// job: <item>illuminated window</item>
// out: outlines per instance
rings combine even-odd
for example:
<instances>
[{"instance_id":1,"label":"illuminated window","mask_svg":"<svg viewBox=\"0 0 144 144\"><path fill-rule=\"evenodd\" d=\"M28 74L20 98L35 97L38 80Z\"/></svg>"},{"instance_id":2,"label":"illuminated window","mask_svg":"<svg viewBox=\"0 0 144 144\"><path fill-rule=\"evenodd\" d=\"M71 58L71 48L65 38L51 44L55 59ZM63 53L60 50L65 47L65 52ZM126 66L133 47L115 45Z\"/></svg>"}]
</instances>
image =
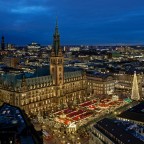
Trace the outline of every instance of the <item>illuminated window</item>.
<instances>
[{"instance_id":1,"label":"illuminated window","mask_svg":"<svg viewBox=\"0 0 144 144\"><path fill-rule=\"evenodd\" d=\"M21 101L21 105L24 105L24 101Z\"/></svg>"}]
</instances>

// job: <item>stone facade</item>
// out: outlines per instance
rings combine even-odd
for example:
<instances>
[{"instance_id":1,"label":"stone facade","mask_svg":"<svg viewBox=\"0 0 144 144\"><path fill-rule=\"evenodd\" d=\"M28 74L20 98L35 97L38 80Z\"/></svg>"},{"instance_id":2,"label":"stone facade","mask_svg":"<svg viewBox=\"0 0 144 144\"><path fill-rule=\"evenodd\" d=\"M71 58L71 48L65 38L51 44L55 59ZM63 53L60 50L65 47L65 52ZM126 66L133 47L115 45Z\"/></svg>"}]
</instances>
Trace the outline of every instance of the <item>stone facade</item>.
<instances>
[{"instance_id":1,"label":"stone facade","mask_svg":"<svg viewBox=\"0 0 144 144\"><path fill-rule=\"evenodd\" d=\"M60 47L60 43L58 30L58 26L56 24L56 28L55 30L53 47L51 52L50 61L50 73L49 75L39 76L35 76L29 77L25 76L25 73L19 73L21 72L13 73L6 73L1 75L0 78L0 97L1 101L9 103L13 105L18 106L26 111L26 113L31 114L38 114L39 112L43 115L49 111L55 111L59 109L62 109L67 106L72 104L74 100L77 100L77 103L84 101L87 96L87 82L86 75L83 71L79 70L65 71L64 69L64 63L63 65L64 57L62 51ZM18 76L21 75L21 78Z\"/></svg>"},{"instance_id":2,"label":"stone facade","mask_svg":"<svg viewBox=\"0 0 144 144\"><path fill-rule=\"evenodd\" d=\"M89 93L93 93L95 95L107 95L114 91L115 81L113 76L105 74L95 75L89 75L88 73L87 77L88 83L88 89Z\"/></svg>"}]
</instances>

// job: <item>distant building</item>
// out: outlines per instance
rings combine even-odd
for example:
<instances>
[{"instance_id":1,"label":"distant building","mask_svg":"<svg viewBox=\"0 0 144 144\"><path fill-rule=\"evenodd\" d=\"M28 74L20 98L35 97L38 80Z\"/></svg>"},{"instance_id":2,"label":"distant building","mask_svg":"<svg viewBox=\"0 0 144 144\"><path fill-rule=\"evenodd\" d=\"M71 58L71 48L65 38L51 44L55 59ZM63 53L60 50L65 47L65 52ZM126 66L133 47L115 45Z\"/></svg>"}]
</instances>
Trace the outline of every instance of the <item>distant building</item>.
<instances>
[{"instance_id":1,"label":"distant building","mask_svg":"<svg viewBox=\"0 0 144 144\"><path fill-rule=\"evenodd\" d=\"M93 74L95 73L89 74L91 73L87 73L88 87L89 89L88 90L89 92L94 94L95 95L106 95L110 93L108 92L114 91L114 89L115 81L113 76L109 74L97 73Z\"/></svg>"},{"instance_id":2,"label":"distant building","mask_svg":"<svg viewBox=\"0 0 144 144\"><path fill-rule=\"evenodd\" d=\"M7 46L7 49L10 50L15 50L15 45L14 44L10 44L10 42Z\"/></svg>"},{"instance_id":3,"label":"distant building","mask_svg":"<svg viewBox=\"0 0 144 144\"><path fill-rule=\"evenodd\" d=\"M5 50L5 45L4 36L2 36L1 43L1 50Z\"/></svg>"},{"instance_id":4,"label":"distant building","mask_svg":"<svg viewBox=\"0 0 144 144\"><path fill-rule=\"evenodd\" d=\"M69 51L80 51L80 47L69 47Z\"/></svg>"},{"instance_id":5,"label":"distant building","mask_svg":"<svg viewBox=\"0 0 144 144\"><path fill-rule=\"evenodd\" d=\"M82 62L88 62L90 60L90 56L88 55L79 55L77 59L81 61Z\"/></svg>"},{"instance_id":6,"label":"distant building","mask_svg":"<svg viewBox=\"0 0 144 144\"><path fill-rule=\"evenodd\" d=\"M17 68L19 63L19 58L17 57L4 57L3 60L4 64L8 66L9 67Z\"/></svg>"},{"instance_id":7,"label":"distant building","mask_svg":"<svg viewBox=\"0 0 144 144\"><path fill-rule=\"evenodd\" d=\"M132 89L133 81L134 73L133 71L129 72L121 71L117 74L115 74L115 79L117 80L117 84L115 85L115 89L116 93L118 93L122 95L124 95L128 97L131 97ZM141 73L137 73L137 81L139 94L141 98L144 97L144 91L143 87L144 83L143 84L144 79L143 78L143 74Z\"/></svg>"},{"instance_id":8,"label":"distant building","mask_svg":"<svg viewBox=\"0 0 144 144\"><path fill-rule=\"evenodd\" d=\"M108 59L112 59L112 53L109 52L107 55L107 59L110 60Z\"/></svg>"},{"instance_id":9,"label":"distant building","mask_svg":"<svg viewBox=\"0 0 144 144\"><path fill-rule=\"evenodd\" d=\"M19 108L15 106L14 106L4 103L0 108L0 143L3 144L18 144L22 143L33 144L41 144L43 143L42 132L39 132L39 133L35 130L33 125L30 122L30 121L24 111L23 111Z\"/></svg>"},{"instance_id":10,"label":"distant building","mask_svg":"<svg viewBox=\"0 0 144 144\"><path fill-rule=\"evenodd\" d=\"M28 51L30 52L34 52L39 51L41 47L40 44L38 44L34 42L32 44L28 44L27 47Z\"/></svg>"}]
</instances>

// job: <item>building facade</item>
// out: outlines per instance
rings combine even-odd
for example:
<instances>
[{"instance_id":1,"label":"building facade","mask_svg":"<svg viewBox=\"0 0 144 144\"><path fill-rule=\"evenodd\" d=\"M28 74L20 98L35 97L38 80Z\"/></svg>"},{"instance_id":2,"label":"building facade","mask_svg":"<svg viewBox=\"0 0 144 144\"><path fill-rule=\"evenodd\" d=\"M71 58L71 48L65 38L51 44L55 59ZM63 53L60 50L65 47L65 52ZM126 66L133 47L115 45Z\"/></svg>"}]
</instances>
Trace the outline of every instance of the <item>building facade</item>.
<instances>
[{"instance_id":1,"label":"building facade","mask_svg":"<svg viewBox=\"0 0 144 144\"><path fill-rule=\"evenodd\" d=\"M18 106L26 111L26 113L31 114L38 114L39 112L43 115L49 111L55 111L59 109L61 109L68 106L68 105L72 105L74 99L76 99L78 103L82 101L84 101L87 96L87 85L86 74L82 71L77 69L64 67L64 58L61 47L60 46L60 36L58 30L58 26L56 23L56 26L54 36L53 47L51 51L50 62L50 66L45 68L46 69L38 68L41 70L36 69L35 73L34 74L24 73L26 72L21 72L18 70L14 72L8 71L10 72L4 72L4 73L0 75L0 100L4 102L7 102L13 105Z\"/></svg>"},{"instance_id":2,"label":"building facade","mask_svg":"<svg viewBox=\"0 0 144 144\"><path fill-rule=\"evenodd\" d=\"M115 81L114 77L112 75L99 73L97 74L87 74L88 86L88 92L93 94L96 95L107 95L114 91Z\"/></svg>"},{"instance_id":3,"label":"building facade","mask_svg":"<svg viewBox=\"0 0 144 144\"><path fill-rule=\"evenodd\" d=\"M143 140L142 140L138 137L137 136L132 134L131 132L128 132L128 128L126 131L125 126L124 126L119 122L115 120L106 118L103 119L99 121L94 125L91 128L90 133L90 137L89 144L106 144L104 143L109 144L133 144L137 143L139 144L143 144Z\"/></svg>"},{"instance_id":4,"label":"building facade","mask_svg":"<svg viewBox=\"0 0 144 144\"><path fill-rule=\"evenodd\" d=\"M132 91L133 80L134 74L133 72L129 73L126 73L122 71L123 72L118 73L120 74L115 75L115 80L116 78L117 84L115 86L115 92L127 97L131 97ZM139 73L135 76L137 76L138 92L139 90L140 99L143 99L144 95L144 91L143 87L144 83L143 73Z\"/></svg>"},{"instance_id":5,"label":"building facade","mask_svg":"<svg viewBox=\"0 0 144 144\"><path fill-rule=\"evenodd\" d=\"M4 57L3 60L4 64L10 67L16 68L17 66L18 68L19 58L17 57Z\"/></svg>"}]
</instances>

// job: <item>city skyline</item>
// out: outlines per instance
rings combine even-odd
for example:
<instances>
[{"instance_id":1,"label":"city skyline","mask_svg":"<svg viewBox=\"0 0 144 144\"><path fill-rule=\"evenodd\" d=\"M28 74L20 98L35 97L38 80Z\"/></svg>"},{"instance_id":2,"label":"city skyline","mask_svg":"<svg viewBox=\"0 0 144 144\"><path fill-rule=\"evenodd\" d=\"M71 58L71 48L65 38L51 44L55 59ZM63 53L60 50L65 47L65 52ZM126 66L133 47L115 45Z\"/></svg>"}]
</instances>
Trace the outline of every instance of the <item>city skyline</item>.
<instances>
[{"instance_id":1,"label":"city skyline","mask_svg":"<svg viewBox=\"0 0 144 144\"><path fill-rule=\"evenodd\" d=\"M143 40L144 36L144 29L143 25L144 19L143 17L144 13L144 1L140 0L139 1L129 0L125 1L123 0L116 2L113 0L106 1L102 0L82 1L70 1L68 2L64 0L60 2L55 2L51 0L33 1L24 0L20 2L15 1L17 0L12 0L11 3L2 1L0 2L1 8L1 18L2 20L0 24L0 35L4 35L6 43L12 43L21 45L30 43L34 41L43 44L52 44L52 36L55 25L56 17L58 17L59 30L61 34L61 44L88 44L92 45L107 44L117 44L121 43L126 44L144 44Z\"/></svg>"},{"instance_id":2,"label":"city skyline","mask_svg":"<svg viewBox=\"0 0 144 144\"><path fill-rule=\"evenodd\" d=\"M12 37L16 43L25 42L29 45L23 46L7 44L8 37L5 35L1 37L0 54L0 140L1 143L54 144L102 144L106 143L113 144L121 143L126 144L130 143L139 144L143 144L144 142L144 83L144 50L142 45L132 46L115 46L111 47L79 46L74 45L81 39L73 38L75 44L63 47L63 43L68 41L72 42L71 36L74 36L75 32L71 32L70 36L63 33L68 33L73 29L66 29L66 27L61 27L64 25L62 17L60 20L60 25L56 19L57 18L52 17L50 30L53 30L53 34L49 33L50 36L40 34L41 29L46 30L42 26L44 22L40 25L31 25L31 31L25 31L30 25L24 25L21 27L22 23L15 26L16 33L15 37ZM29 11L35 12L38 10L34 8L22 8L19 10L13 9L13 12L20 13L24 13L29 17ZM40 45L44 41L43 36L52 46L45 47ZM28 44L31 39L39 43ZM55 28L52 28L53 20L55 23ZM88 38L93 41L91 34ZM72 25L65 25L67 26L72 28ZM20 32L24 32L19 35L16 34ZM80 38L84 39L85 35ZM37 28L37 32L33 31ZM13 30L13 27L8 28ZM78 32L82 35L81 31Z\"/></svg>"}]
</instances>

